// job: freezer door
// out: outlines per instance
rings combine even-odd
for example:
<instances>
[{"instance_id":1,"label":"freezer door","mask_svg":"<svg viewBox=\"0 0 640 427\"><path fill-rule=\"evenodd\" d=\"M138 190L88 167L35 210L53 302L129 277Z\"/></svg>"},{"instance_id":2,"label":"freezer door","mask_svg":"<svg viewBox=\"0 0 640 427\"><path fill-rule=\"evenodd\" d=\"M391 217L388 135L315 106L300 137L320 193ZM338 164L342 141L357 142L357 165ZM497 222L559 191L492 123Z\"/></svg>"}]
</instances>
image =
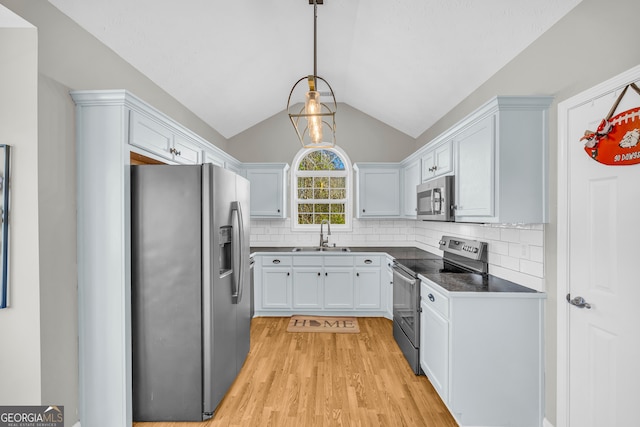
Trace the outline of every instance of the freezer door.
<instances>
[{"instance_id":1,"label":"freezer door","mask_svg":"<svg viewBox=\"0 0 640 427\"><path fill-rule=\"evenodd\" d=\"M201 262L201 167L175 166L131 166L131 214L132 280L131 286L132 322L133 421L197 421L202 419L202 371Z\"/></svg>"}]
</instances>

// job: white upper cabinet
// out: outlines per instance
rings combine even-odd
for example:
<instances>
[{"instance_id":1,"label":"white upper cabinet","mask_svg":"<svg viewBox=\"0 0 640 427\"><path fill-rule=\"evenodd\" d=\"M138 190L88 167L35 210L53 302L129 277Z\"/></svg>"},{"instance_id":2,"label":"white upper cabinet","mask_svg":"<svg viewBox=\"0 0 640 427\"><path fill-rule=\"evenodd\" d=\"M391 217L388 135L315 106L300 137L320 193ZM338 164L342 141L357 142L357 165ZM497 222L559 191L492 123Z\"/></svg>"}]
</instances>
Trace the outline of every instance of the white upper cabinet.
<instances>
[{"instance_id":1,"label":"white upper cabinet","mask_svg":"<svg viewBox=\"0 0 640 427\"><path fill-rule=\"evenodd\" d=\"M421 182L421 161L419 157L403 165L401 170L402 174L402 193L403 197L402 206L402 216L415 219L417 214L417 199L416 188Z\"/></svg>"},{"instance_id":2,"label":"white upper cabinet","mask_svg":"<svg viewBox=\"0 0 640 427\"><path fill-rule=\"evenodd\" d=\"M459 132L454 136L456 159L455 220L460 222L507 223L543 223L548 221L548 110L552 97L496 97L467 118L458 126Z\"/></svg>"},{"instance_id":3,"label":"white upper cabinet","mask_svg":"<svg viewBox=\"0 0 640 427\"><path fill-rule=\"evenodd\" d=\"M494 150L495 132L494 128L495 116L491 115L471 126L456 138L457 144L457 152L456 197L456 209L455 213L457 217L476 217L489 218L494 216L494 179L495 175Z\"/></svg>"},{"instance_id":4,"label":"white upper cabinet","mask_svg":"<svg viewBox=\"0 0 640 427\"><path fill-rule=\"evenodd\" d=\"M130 124L129 143L132 145L155 154L168 160L183 164L196 164L200 163L202 150L200 146L161 122L136 111L130 111Z\"/></svg>"},{"instance_id":5,"label":"white upper cabinet","mask_svg":"<svg viewBox=\"0 0 640 427\"><path fill-rule=\"evenodd\" d=\"M453 151L453 145L451 140L446 140L445 142L437 144L434 148L428 149L422 157L422 182L438 176L447 174L452 172L453 168L453 159L452 155Z\"/></svg>"},{"instance_id":6,"label":"white upper cabinet","mask_svg":"<svg viewBox=\"0 0 640 427\"><path fill-rule=\"evenodd\" d=\"M375 218L396 217L400 217L400 167L399 163L362 163L353 165L356 172L357 201L356 210L356 216L359 218Z\"/></svg>"},{"instance_id":7,"label":"white upper cabinet","mask_svg":"<svg viewBox=\"0 0 640 427\"><path fill-rule=\"evenodd\" d=\"M250 216L253 218L286 218L287 172L289 168L289 164L277 163L245 163L243 166L246 178L250 181L250 191L251 209Z\"/></svg>"}]
</instances>

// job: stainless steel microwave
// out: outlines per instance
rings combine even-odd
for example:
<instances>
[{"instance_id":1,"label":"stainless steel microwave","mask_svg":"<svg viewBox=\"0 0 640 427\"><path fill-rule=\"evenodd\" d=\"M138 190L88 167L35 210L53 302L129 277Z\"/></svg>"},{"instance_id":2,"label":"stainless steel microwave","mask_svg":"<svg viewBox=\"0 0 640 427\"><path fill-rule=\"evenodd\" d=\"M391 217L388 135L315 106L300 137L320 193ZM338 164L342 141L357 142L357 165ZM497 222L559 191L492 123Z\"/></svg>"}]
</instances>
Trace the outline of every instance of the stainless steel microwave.
<instances>
[{"instance_id":1,"label":"stainless steel microwave","mask_svg":"<svg viewBox=\"0 0 640 427\"><path fill-rule=\"evenodd\" d=\"M436 221L454 221L454 176L442 176L425 182L417 186L417 219Z\"/></svg>"}]
</instances>

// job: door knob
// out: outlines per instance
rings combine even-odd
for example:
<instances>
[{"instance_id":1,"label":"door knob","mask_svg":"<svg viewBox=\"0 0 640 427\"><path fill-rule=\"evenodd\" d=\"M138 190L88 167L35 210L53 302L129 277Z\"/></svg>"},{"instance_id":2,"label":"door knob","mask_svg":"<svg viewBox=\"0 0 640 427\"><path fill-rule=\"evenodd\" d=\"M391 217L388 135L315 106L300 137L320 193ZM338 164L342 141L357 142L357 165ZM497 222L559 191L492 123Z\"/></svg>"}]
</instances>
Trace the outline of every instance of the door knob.
<instances>
[{"instance_id":1,"label":"door knob","mask_svg":"<svg viewBox=\"0 0 640 427\"><path fill-rule=\"evenodd\" d=\"M582 308L591 309L591 305L590 304L586 302L584 298L580 296L575 297L572 299L570 295L571 294L567 294L566 298L569 303L579 308Z\"/></svg>"}]
</instances>

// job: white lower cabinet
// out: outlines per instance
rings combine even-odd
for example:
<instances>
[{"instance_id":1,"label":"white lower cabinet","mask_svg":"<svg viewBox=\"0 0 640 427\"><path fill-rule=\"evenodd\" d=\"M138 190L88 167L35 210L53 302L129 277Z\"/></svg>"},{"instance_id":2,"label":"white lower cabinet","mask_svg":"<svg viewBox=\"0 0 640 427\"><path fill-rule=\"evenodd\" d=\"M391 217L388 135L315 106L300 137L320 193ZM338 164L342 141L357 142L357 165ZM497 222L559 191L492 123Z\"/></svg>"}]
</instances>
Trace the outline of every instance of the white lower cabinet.
<instances>
[{"instance_id":1,"label":"white lower cabinet","mask_svg":"<svg viewBox=\"0 0 640 427\"><path fill-rule=\"evenodd\" d=\"M293 269L293 308L298 309L319 309L323 307L322 294L322 288L323 280L321 268L307 267L299 267Z\"/></svg>"},{"instance_id":2,"label":"white lower cabinet","mask_svg":"<svg viewBox=\"0 0 640 427\"><path fill-rule=\"evenodd\" d=\"M291 309L291 268L284 267L266 268L262 274L263 289L262 298L262 307L274 309Z\"/></svg>"},{"instance_id":3,"label":"white lower cabinet","mask_svg":"<svg viewBox=\"0 0 640 427\"><path fill-rule=\"evenodd\" d=\"M291 256L265 256L256 261L255 273L261 284L254 297L256 306L266 309L288 310L292 308L291 286L292 282Z\"/></svg>"},{"instance_id":4,"label":"white lower cabinet","mask_svg":"<svg viewBox=\"0 0 640 427\"><path fill-rule=\"evenodd\" d=\"M381 309L380 269L378 268L357 268L356 271L355 283L356 293L356 309Z\"/></svg>"},{"instance_id":5,"label":"white lower cabinet","mask_svg":"<svg viewBox=\"0 0 640 427\"><path fill-rule=\"evenodd\" d=\"M347 314L357 312L361 315L386 316L388 305L385 300L389 295L382 289L381 270L384 266L379 255L365 256L354 254L327 255L323 256L303 254L297 254L282 256L272 254L264 255L255 254L256 261L255 281L255 315L328 314Z\"/></svg>"},{"instance_id":6,"label":"white lower cabinet","mask_svg":"<svg viewBox=\"0 0 640 427\"><path fill-rule=\"evenodd\" d=\"M324 308L328 310L334 309L341 310L350 310L354 308L354 271L352 267L326 267L324 281Z\"/></svg>"},{"instance_id":7,"label":"white lower cabinet","mask_svg":"<svg viewBox=\"0 0 640 427\"><path fill-rule=\"evenodd\" d=\"M544 388L543 365L543 313L544 293L488 293L448 292L434 283L421 281L421 318L420 361L422 369L460 426L501 426L538 427L542 425L544 412L543 393Z\"/></svg>"},{"instance_id":8,"label":"white lower cabinet","mask_svg":"<svg viewBox=\"0 0 640 427\"><path fill-rule=\"evenodd\" d=\"M434 387L445 403L448 403L448 375L449 341L448 337L449 331L449 321L441 315L423 299L421 305L422 312L420 319L420 327L421 343L429 343L429 345L420 345L420 365Z\"/></svg>"}]
</instances>

